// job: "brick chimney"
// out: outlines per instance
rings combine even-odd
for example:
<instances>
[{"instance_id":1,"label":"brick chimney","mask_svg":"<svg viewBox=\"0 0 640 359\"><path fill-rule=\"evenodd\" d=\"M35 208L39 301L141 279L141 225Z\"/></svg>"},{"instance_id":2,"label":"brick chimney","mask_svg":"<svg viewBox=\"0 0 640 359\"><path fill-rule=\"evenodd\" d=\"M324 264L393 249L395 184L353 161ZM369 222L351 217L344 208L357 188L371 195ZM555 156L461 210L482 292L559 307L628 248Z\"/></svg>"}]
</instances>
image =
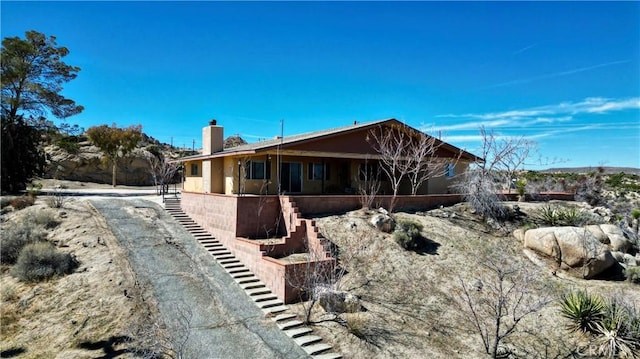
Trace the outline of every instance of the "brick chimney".
<instances>
[{"instance_id":1,"label":"brick chimney","mask_svg":"<svg viewBox=\"0 0 640 359\"><path fill-rule=\"evenodd\" d=\"M202 133L202 137L203 155L207 155L215 153L223 150L224 141L223 136L223 127L217 125L217 121L213 119L209 121L209 126L203 128Z\"/></svg>"}]
</instances>

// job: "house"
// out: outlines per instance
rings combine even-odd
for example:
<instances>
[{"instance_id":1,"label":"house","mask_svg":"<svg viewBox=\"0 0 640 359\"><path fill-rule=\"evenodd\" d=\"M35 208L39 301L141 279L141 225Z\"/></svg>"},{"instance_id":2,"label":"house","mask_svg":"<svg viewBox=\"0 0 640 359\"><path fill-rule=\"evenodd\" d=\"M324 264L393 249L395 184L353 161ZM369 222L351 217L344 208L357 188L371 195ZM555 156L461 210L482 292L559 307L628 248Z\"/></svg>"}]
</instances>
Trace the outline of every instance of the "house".
<instances>
[{"instance_id":1,"label":"house","mask_svg":"<svg viewBox=\"0 0 640 359\"><path fill-rule=\"evenodd\" d=\"M434 163L442 168L438 175L428 179L411 195L412 187L409 181L400 182L396 196L392 196L392 183L381 169L383 156L376 149L375 138L377 134L404 133L415 139L424 134L394 119L388 119L281 138L228 148L223 147L223 128L214 121L202 130L203 154L182 158L184 165L184 179L181 197L182 210L214 236L279 297L286 302L296 301L299 291L287 278L298 276L302 267L309 269L309 262L318 267L335 263L328 241L324 239L309 216L313 214L342 212L362 208L363 194L370 183L376 183L376 193L369 193L372 205L386 206L394 200L397 208L422 208L461 201L460 195L448 193L454 177L465 170L471 162L481 160L474 155L432 137ZM287 260L290 254L307 253L311 259L303 264Z\"/></svg>"},{"instance_id":2,"label":"house","mask_svg":"<svg viewBox=\"0 0 640 359\"><path fill-rule=\"evenodd\" d=\"M395 129L420 132L394 119L388 119L292 136L254 143L223 149L223 127L213 124L203 129L203 154L184 158L185 168L183 190L190 192L253 195L282 193L296 195L340 194L356 194L365 172L378 173L380 153L373 148L370 131L385 131ZM435 155L443 161L443 176L429 179L419 190L417 194L447 194L452 178L466 169L469 163L478 160L476 156L434 138ZM390 182L384 176L380 176L380 194L391 194ZM411 194L405 182L398 194Z\"/></svg>"}]
</instances>

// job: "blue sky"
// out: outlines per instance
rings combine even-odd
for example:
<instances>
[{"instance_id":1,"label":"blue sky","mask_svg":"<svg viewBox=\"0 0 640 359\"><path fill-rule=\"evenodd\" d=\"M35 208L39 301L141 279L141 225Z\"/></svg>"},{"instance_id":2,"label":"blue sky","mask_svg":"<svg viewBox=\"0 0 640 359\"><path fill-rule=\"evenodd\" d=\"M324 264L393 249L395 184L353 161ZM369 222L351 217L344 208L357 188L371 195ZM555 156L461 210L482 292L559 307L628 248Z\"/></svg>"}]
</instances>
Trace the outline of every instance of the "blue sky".
<instances>
[{"instance_id":1,"label":"blue sky","mask_svg":"<svg viewBox=\"0 0 640 359\"><path fill-rule=\"evenodd\" d=\"M566 160L561 166L640 166L640 2L401 2L182 2L1 2L1 36L20 36L32 29L54 36L71 51L65 62L82 68L78 78L67 84L63 93L86 107L84 112L67 120L86 128L97 124L142 125L144 132L166 143L200 147L201 128L213 117L225 128L225 136L239 134L250 142L278 135L282 119L286 135L393 117L473 152L478 148L478 129L481 124L499 136L525 136L537 142L542 156ZM532 162L527 168L540 168Z\"/></svg>"}]
</instances>

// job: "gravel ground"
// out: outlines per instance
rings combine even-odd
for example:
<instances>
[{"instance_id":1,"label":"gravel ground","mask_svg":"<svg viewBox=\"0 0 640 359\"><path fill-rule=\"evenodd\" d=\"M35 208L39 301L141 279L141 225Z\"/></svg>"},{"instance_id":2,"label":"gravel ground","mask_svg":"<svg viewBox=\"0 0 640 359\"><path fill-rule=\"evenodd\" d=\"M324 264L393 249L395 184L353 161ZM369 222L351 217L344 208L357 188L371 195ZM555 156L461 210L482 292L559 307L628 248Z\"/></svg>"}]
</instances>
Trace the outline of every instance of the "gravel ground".
<instances>
[{"instance_id":1,"label":"gravel ground","mask_svg":"<svg viewBox=\"0 0 640 359\"><path fill-rule=\"evenodd\" d=\"M304 358L309 357L250 301L246 294L235 284L231 278L192 237L157 204L143 199L110 199L90 199L91 203L103 216L117 239L127 252L140 284L151 288L158 303L161 318L176 341L187 338L184 358Z\"/></svg>"}]
</instances>

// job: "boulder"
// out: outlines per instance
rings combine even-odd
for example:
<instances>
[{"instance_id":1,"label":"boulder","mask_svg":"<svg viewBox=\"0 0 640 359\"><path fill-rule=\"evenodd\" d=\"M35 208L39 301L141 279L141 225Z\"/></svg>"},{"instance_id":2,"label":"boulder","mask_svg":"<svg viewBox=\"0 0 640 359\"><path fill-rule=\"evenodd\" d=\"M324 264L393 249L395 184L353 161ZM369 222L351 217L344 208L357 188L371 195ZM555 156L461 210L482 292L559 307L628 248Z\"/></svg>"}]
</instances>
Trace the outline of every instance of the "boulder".
<instances>
[{"instance_id":1,"label":"boulder","mask_svg":"<svg viewBox=\"0 0 640 359\"><path fill-rule=\"evenodd\" d=\"M383 232L388 233L392 232L395 228L395 222L392 217L387 214L378 213L372 216L370 223L379 230Z\"/></svg>"},{"instance_id":2,"label":"boulder","mask_svg":"<svg viewBox=\"0 0 640 359\"><path fill-rule=\"evenodd\" d=\"M622 263L624 262L624 257L625 253L618 251L612 251L611 253L614 258L617 262Z\"/></svg>"},{"instance_id":3,"label":"boulder","mask_svg":"<svg viewBox=\"0 0 640 359\"><path fill-rule=\"evenodd\" d=\"M629 250L631 246L631 242L625 237L623 231L618 226L611 224L603 224L599 226L605 235L606 234L610 242L610 247L612 251L620 251L625 253Z\"/></svg>"},{"instance_id":4,"label":"boulder","mask_svg":"<svg viewBox=\"0 0 640 359\"><path fill-rule=\"evenodd\" d=\"M525 229L520 228L518 229L517 229L513 232L513 236L518 240L522 242L524 242Z\"/></svg>"},{"instance_id":5,"label":"boulder","mask_svg":"<svg viewBox=\"0 0 640 359\"><path fill-rule=\"evenodd\" d=\"M609 238L608 237L602 230L599 225L588 225L584 227L599 241L604 244L609 244L610 242Z\"/></svg>"},{"instance_id":6,"label":"boulder","mask_svg":"<svg viewBox=\"0 0 640 359\"><path fill-rule=\"evenodd\" d=\"M626 264L628 266L637 266L638 264L638 263L635 256L634 256L630 254L626 253L623 255L623 259L622 263Z\"/></svg>"},{"instance_id":7,"label":"boulder","mask_svg":"<svg viewBox=\"0 0 640 359\"><path fill-rule=\"evenodd\" d=\"M616 261L607 246L599 242L588 230L577 227L549 227L527 230L524 235L524 247L553 258L559 263L563 269L581 269L579 276L587 279L592 278L601 273L616 263Z\"/></svg>"},{"instance_id":8,"label":"boulder","mask_svg":"<svg viewBox=\"0 0 640 359\"><path fill-rule=\"evenodd\" d=\"M361 305L359 299L354 295L347 292L337 290L327 287L319 287L315 289L315 295L319 303L326 312L335 313L353 313L361 310Z\"/></svg>"}]
</instances>

